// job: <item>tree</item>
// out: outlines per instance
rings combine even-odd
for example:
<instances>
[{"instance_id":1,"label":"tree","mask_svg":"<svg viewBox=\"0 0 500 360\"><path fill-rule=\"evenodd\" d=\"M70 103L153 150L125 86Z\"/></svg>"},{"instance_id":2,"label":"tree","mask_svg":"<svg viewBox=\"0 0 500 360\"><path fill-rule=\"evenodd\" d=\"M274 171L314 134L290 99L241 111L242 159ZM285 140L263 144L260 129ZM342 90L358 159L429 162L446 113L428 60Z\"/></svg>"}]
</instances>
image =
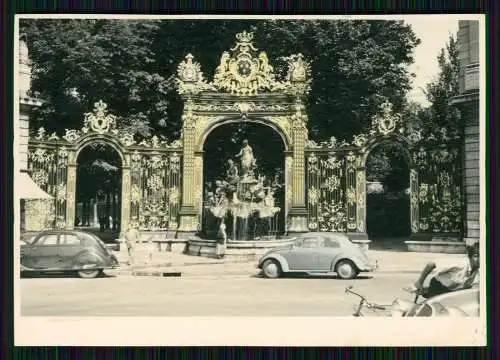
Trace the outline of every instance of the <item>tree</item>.
<instances>
[{"instance_id":1,"label":"tree","mask_svg":"<svg viewBox=\"0 0 500 360\"><path fill-rule=\"evenodd\" d=\"M235 34L243 30L254 30L254 43L259 49L267 52L278 75L283 76L285 71L285 57L300 51L311 62L313 83L308 103L310 137L316 140L323 140L330 137L347 138L362 131L368 126L380 103L386 100L393 102L395 111L399 111L405 107L405 93L410 87L410 77L407 67L413 60L411 51L419 42L410 26L401 21L321 20L300 21L294 20L143 20L37 20L22 20L20 29L27 34L30 52L34 65L34 90L39 92L44 104L37 117L46 128L60 131L75 127L75 119L82 119L82 114L92 108L92 103L102 98L119 118L121 127L127 127L145 136L150 131L175 139L180 135L182 103L175 91L173 79L178 65L187 53L192 53L201 65L206 77L211 80L222 53L233 46Z\"/></svg>"},{"instance_id":2,"label":"tree","mask_svg":"<svg viewBox=\"0 0 500 360\"><path fill-rule=\"evenodd\" d=\"M104 20L57 20L36 19L20 21L21 31L27 34L28 44L33 65L33 79L32 88L44 102L35 118L48 129L61 133L67 128L74 128L82 123L84 113L92 109L93 103L101 99L108 104L109 108L119 119L119 127L128 128L138 134L147 135L166 119L165 110L169 102L165 95L165 89L168 85L168 79L159 74L151 44L158 27L158 21Z\"/></svg>"},{"instance_id":3,"label":"tree","mask_svg":"<svg viewBox=\"0 0 500 360\"><path fill-rule=\"evenodd\" d=\"M437 133L440 129L445 128L449 131L455 130L460 128L460 118L457 109L450 105L451 99L459 94L459 86L458 82L459 74L459 58L457 42L453 36L450 36L446 46L442 48L437 58L440 70L436 79L428 84L425 92L427 100L431 103L428 113L421 114L421 118L425 133Z\"/></svg>"}]
</instances>

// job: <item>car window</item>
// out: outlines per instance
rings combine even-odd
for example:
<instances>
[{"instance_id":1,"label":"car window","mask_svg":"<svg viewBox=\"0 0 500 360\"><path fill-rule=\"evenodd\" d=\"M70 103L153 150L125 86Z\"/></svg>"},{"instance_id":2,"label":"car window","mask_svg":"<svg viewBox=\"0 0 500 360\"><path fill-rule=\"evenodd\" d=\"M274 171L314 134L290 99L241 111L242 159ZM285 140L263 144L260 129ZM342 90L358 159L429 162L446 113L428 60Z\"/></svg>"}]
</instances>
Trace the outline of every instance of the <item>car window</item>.
<instances>
[{"instance_id":1,"label":"car window","mask_svg":"<svg viewBox=\"0 0 500 360\"><path fill-rule=\"evenodd\" d=\"M317 248L320 244L320 243L316 237L308 237L303 239L302 246L304 248Z\"/></svg>"},{"instance_id":2,"label":"car window","mask_svg":"<svg viewBox=\"0 0 500 360\"><path fill-rule=\"evenodd\" d=\"M55 234L49 234L47 235L41 236L36 243L36 245L46 246L49 245L57 245L57 235Z\"/></svg>"},{"instance_id":3,"label":"car window","mask_svg":"<svg viewBox=\"0 0 500 360\"><path fill-rule=\"evenodd\" d=\"M84 240L83 243L85 246L94 246L96 245L101 247L102 248L106 248L105 244L103 243L101 239L100 239L96 236L92 234L84 233L86 234L82 234L83 240Z\"/></svg>"},{"instance_id":4,"label":"car window","mask_svg":"<svg viewBox=\"0 0 500 360\"><path fill-rule=\"evenodd\" d=\"M80 245L80 238L74 234L61 234L60 237L60 244L63 245Z\"/></svg>"},{"instance_id":5,"label":"car window","mask_svg":"<svg viewBox=\"0 0 500 360\"><path fill-rule=\"evenodd\" d=\"M324 241L324 246L328 248L340 248L340 245L338 241L325 238Z\"/></svg>"}]
</instances>

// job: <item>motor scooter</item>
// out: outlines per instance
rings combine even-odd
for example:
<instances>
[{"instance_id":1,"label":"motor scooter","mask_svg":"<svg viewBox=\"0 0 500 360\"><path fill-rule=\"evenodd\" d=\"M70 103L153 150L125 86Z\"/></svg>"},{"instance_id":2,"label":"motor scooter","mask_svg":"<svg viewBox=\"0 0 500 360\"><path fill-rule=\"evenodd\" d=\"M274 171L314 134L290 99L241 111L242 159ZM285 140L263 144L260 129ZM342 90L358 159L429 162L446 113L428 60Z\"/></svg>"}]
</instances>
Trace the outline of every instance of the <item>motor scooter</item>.
<instances>
[{"instance_id":1,"label":"motor scooter","mask_svg":"<svg viewBox=\"0 0 500 360\"><path fill-rule=\"evenodd\" d=\"M367 309L377 311L382 311L386 312L386 316L395 317L402 317L406 316L411 309L417 304L421 293L408 289L404 289L407 291L416 295L413 302L400 299L395 299L391 304L387 305L383 305L375 303L370 301L364 296L352 290L353 286L346 286L345 293L348 294L352 294L360 298L359 303L355 306L355 310L352 315L356 317L364 317L363 309Z\"/></svg>"}]
</instances>

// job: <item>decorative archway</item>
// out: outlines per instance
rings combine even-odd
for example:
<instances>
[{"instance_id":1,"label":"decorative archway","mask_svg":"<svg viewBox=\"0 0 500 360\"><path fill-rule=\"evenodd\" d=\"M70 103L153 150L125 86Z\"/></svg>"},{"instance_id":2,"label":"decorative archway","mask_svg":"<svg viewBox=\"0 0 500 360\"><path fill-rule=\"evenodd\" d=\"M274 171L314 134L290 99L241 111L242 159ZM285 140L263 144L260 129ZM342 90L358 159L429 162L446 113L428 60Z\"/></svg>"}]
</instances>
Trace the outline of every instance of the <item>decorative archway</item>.
<instances>
[{"instance_id":1,"label":"decorative archway","mask_svg":"<svg viewBox=\"0 0 500 360\"><path fill-rule=\"evenodd\" d=\"M418 240L444 239L458 240L462 233L462 197L459 134L448 134L444 131L424 139L419 131L413 131L405 127L400 116L392 111L392 105L386 102L381 105L379 114L374 117L371 126L366 132L353 136L352 142L338 141L333 137L328 141L318 144L312 140L308 141L306 149L307 163L307 190L308 226L310 230L346 232L354 239L367 239L366 228L366 160L371 150L382 142L393 140L403 144L409 153L410 181L410 211L412 238Z\"/></svg>"},{"instance_id":2,"label":"decorative archway","mask_svg":"<svg viewBox=\"0 0 500 360\"><path fill-rule=\"evenodd\" d=\"M199 228L201 212L199 206L202 202L203 144L208 133L216 127L227 122L244 121L257 122L274 128L286 143L285 160L285 177L286 197L290 204L288 214L288 232L307 232L307 213L305 201L305 186L304 177L305 171L304 152L307 139L307 116L304 111L304 100L309 90L310 76L310 67L301 54L293 55L288 59L288 74L285 81L276 81L273 68L269 63L266 53L257 51L252 42L253 38L252 33L243 32L236 35L236 44L234 48L223 53L212 82L205 81L199 64L193 61L193 55L188 54L178 68L178 91L184 100L183 125L183 194L178 236L188 236L196 232Z\"/></svg>"},{"instance_id":3,"label":"decorative archway","mask_svg":"<svg viewBox=\"0 0 500 360\"><path fill-rule=\"evenodd\" d=\"M39 128L36 136L29 140L29 170L34 181L43 189L54 196L54 211L52 215L54 227L70 229L74 228L77 159L80 152L90 144L98 142L104 143L112 148L118 153L122 164L121 207L120 232L122 233L131 225L143 231L163 233L170 230L176 231L178 225L182 172L180 165L182 160L182 143L179 139L170 143L156 136L137 141L132 134L116 128L116 117L108 113L106 104L100 101L95 103L93 112L86 113L83 127L79 130L67 128L65 135L47 134L44 128Z\"/></svg>"}]
</instances>

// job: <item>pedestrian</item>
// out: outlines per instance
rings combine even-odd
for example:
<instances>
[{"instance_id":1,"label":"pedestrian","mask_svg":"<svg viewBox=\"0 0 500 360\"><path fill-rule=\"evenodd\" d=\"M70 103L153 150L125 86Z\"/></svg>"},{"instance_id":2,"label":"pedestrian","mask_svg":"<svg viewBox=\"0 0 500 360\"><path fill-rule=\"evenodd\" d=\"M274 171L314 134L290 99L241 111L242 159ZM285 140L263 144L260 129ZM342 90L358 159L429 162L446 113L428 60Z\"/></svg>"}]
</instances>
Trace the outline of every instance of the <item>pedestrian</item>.
<instances>
[{"instance_id":1,"label":"pedestrian","mask_svg":"<svg viewBox=\"0 0 500 360\"><path fill-rule=\"evenodd\" d=\"M448 264L441 261L431 262L426 265L414 285L416 290L420 294L425 298L428 298L452 291L470 288L478 285L479 281L479 246L477 242L475 244L466 248L467 257L461 261Z\"/></svg>"},{"instance_id":2,"label":"pedestrian","mask_svg":"<svg viewBox=\"0 0 500 360\"><path fill-rule=\"evenodd\" d=\"M216 257L219 259L223 258L225 254L225 251L227 240L226 226L223 220L220 225L218 234L217 238L216 249Z\"/></svg>"},{"instance_id":3,"label":"pedestrian","mask_svg":"<svg viewBox=\"0 0 500 360\"><path fill-rule=\"evenodd\" d=\"M132 265L134 262L134 258L136 245L139 240L140 235L136 227L132 226L130 226L124 236L128 254L129 259L128 261L128 265Z\"/></svg>"},{"instance_id":4,"label":"pedestrian","mask_svg":"<svg viewBox=\"0 0 500 360\"><path fill-rule=\"evenodd\" d=\"M146 251L146 263L148 263L148 265L153 259L154 245L152 241L153 237L154 236L150 236L143 245L145 247Z\"/></svg>"}]
</instances>

